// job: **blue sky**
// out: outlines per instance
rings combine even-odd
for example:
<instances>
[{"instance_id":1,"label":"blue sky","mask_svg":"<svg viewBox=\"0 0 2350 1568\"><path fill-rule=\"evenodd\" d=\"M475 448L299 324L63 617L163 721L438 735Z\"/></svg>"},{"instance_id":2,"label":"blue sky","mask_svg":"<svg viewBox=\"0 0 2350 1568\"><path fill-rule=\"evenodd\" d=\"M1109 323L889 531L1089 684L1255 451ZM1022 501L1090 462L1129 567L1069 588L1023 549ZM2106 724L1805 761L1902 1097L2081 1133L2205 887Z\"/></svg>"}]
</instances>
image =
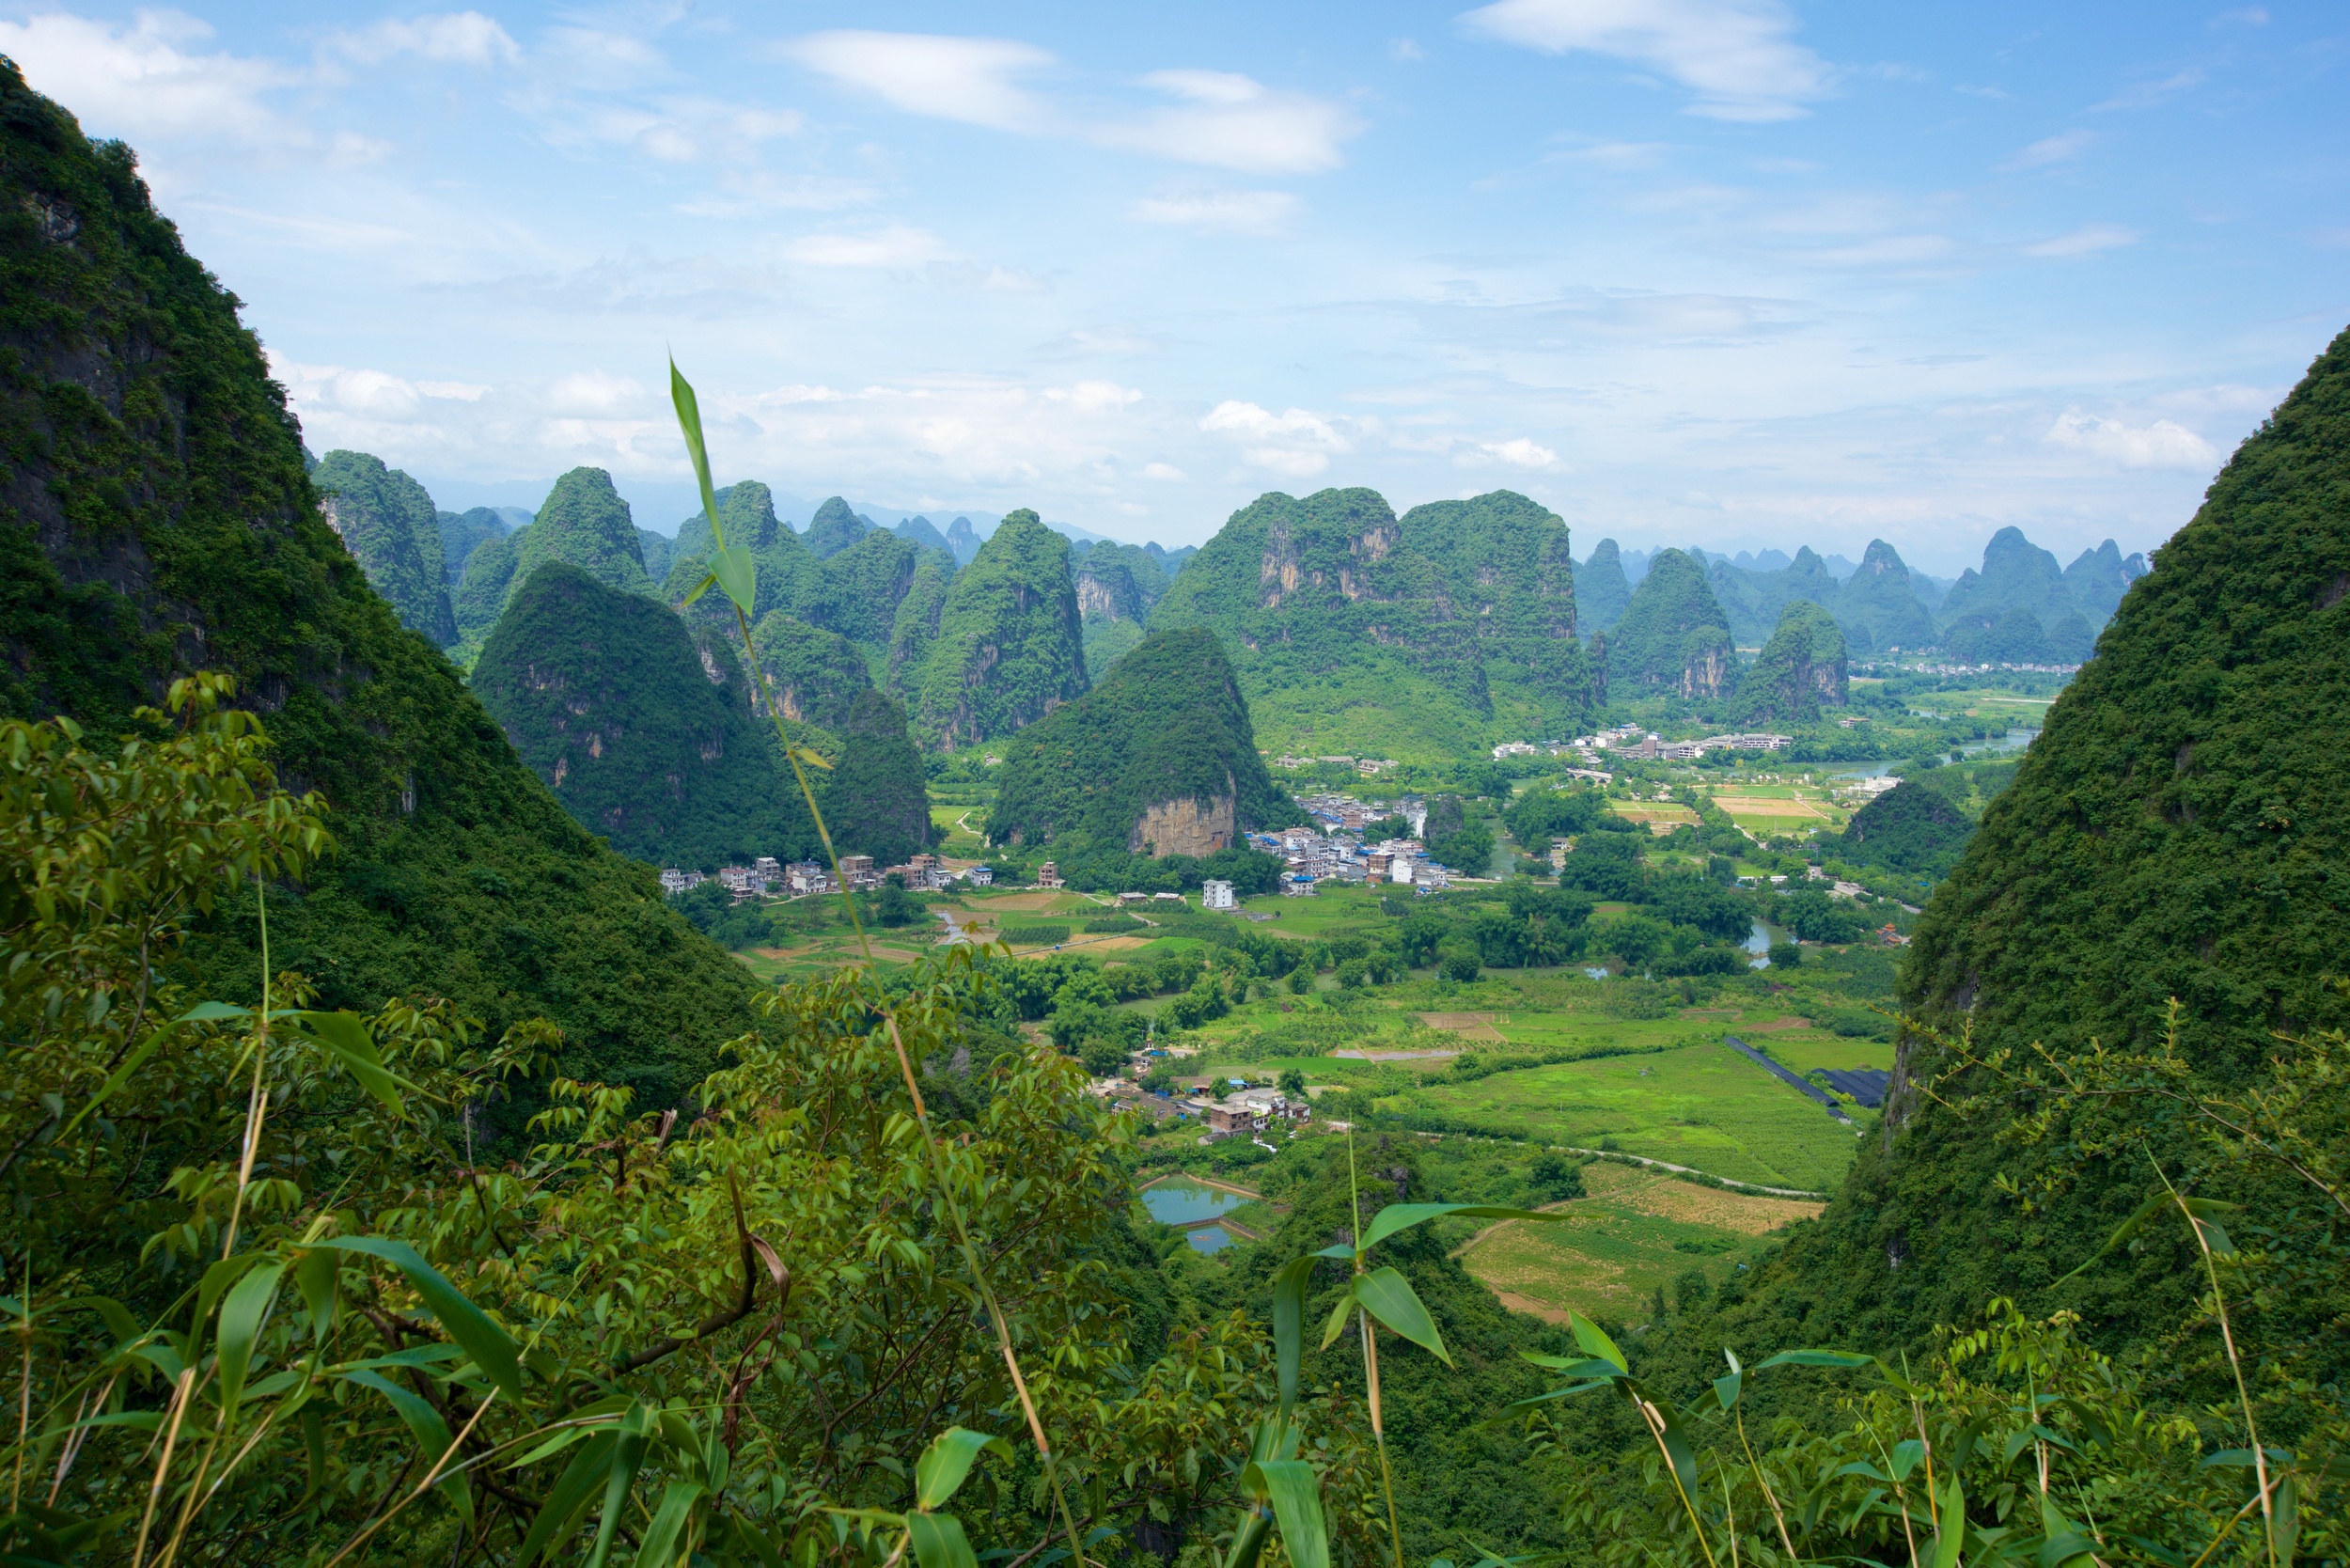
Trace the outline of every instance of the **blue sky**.
<instances>
[{"instance_id":1,"label":"blue sky","mask_svg":"<svg viewBox=\"0 0 2350 1568\"><path fill-rule=\"evenodd\" d=\"M1952 573L2011 522L2066 558L2105 538L2150 549L2189 516L2213 472L2350 316L2350 12L2338 5L1779 5L1767 0L1513 0L1460 6L720 5L427 11L284 5L29 8L0 3L0 47L96 133L128 138L191 246L244 301L316 447L372 449L453 500L516 499L574 463L609 467L648 526L673 527L691 494L663 382L670 347L699 385L720 477L946 515L1022 506L1118 538L1198 543L1260 492L1368 484L1398 506L1508 486L1564 515L1576 541L1858 551L1880 535L1926 570Z\"/></svg>"}]
</instances>

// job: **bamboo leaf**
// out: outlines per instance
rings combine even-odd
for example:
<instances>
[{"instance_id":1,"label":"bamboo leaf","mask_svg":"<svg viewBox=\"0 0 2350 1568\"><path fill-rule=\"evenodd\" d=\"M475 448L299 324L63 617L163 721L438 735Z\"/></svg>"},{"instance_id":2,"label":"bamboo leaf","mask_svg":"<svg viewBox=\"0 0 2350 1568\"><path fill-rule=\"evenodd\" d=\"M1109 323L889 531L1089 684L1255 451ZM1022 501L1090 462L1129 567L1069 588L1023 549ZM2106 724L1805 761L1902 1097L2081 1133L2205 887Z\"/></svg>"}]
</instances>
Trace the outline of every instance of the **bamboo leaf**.
<instances>
[{"instance_id":1,"label":"bamboo leaf","mask_svg":"<svg viewBox=\"0 0 2350 1568\"><path fill-rule=\"evenodd\" d=\"M1698 1466L1695 1454L1673 1407L1668 1402L1647 1402L1660 1428L1660 1440L1685 1492L1694 1497L1698 1490Z\"/></svg>"},{"instance_id":2,"label":"bamboo leaf","mask_svg":"<svg viewBox=\"0 0 2350 1568\"><path fill-rule=\"evenodd\" d=\"M951 1498L965 1480L979 1452L992 1447L1009 1461L1014 1457L1005 1439L952 1425L939 1434L917 1459L916 1469L916 1507L921 1511L932 1511Z\"/></svg>"},{"instance_id":3,"label":"bamboo leaf","mask_svg":"<svg viewBox=\"0 0 2350 1568\"><path fill-rule=\"evenodd\" d=\"M1902 1440L1894 1445L1891 1453L1893 1480L1904 1482L1925 1456L1925 1444L1915 1438Z\"/></svg>"},{"instance_id":4,"label":"bamboo leaf","mask_svg":"<svg viewBox=\"0 0 2350 1568\"><path fill-rule=\"evenodd\" d=\"M1391 1267L1382 1267L1360 1276L1355 1282L1353 1294L1365 1309L1383 1325L1429 1350L1449 1366L1452 1364L1433 1319L1402 1274Z\"/></svg>"},{"instance_id":5,"label":"bamboo leaf","mask_svg":"<svg viewBox=\"0 0 2350 1568\"><path fill-rule=\"evenodd\" d=\"M226 1008L225 1004L208 1002L201 1004L182 1018L165 1023L154 1029L115 1070L57 1135L55 1142L62 1143L70 1137L83 1121L110 1098L156 1051L181 1023L199 1016L214 1016L204 1010ZM227 1010L240 1013L244 1010Z\"/></svg>"},{"instance_id":6,"label":"bamboo leaf","mask_svg":"<svg viewBox=\"0 0 2350 1568\"><path fill-rule=\"evenodd\" d=\"M1591 1356L1602 1358L1610 1363L1619 1373L1628 1372L1628 1362L1622 1352L1607 1335L1590 1320L1570 1311L1570 1328L1578 1344Z\"/></svg>"},{"instance_id":7,"label":"bamboo leaf","mask_svg":"<svg viewBox=\"0 0 2350 1568\"><path fill-rule=\"evenodd\" d=\"M604 1482L617 1444L616 1430L598 1431L570 1464L541 1505L516 1560L518 1568L528 1568L540 1556L569 1541L576 1529L598 1487Z\"/></svg>"},{"instance_id":8,"label":"bamboo leaf","mask_svg":"<svg viewBox=\"0 0 2350 1568\"><path fill-rule=\"evenodd\" d=\"M1277 1355L1279 1404L1284 1419L1297 1401L1301 1372L1304 1310L1315 1261L1312 1257L1300 1257L1286 1263L1275 1279L1272 1306L1272 1325Z\"/></svg>"},{"instance_id":9,"label":"bamboo leaf","mask_svg":"<svg viewBox=\"0 0 2350 1568\"><path fill-rule=\"evenodd\" d=\"M1355 1300L1355 1285L1351 1282L1337 1301L1326 1323L1320 1348L1327 1349L1343 1330L1347 1314Z\"/></svg>"},{"instance_id":10,"label":"bamboo leaf","mask_svg":"<svg viewBox=\"0 0 2350 1568\"><path fill-rule=\"evenodd\" d=\"M1817 1367L1838 1370L1856 1370L1876 1364L1874 1357L1857 1354L1825 1350L1804 1349L1779 1353L1762 1361L1753 1370L1757 1372L1783 1366Z\"/></svg>"},{"instance_id":11,"label":"bamboo leaf","mask_svg":"<svg viewBox=\"0 0 2350 1568\"><path fill-rule=\"evenodd\" d=\"M227 1419L232 1421L242 1395L254 1347L287 1265L281 1261L248 1270L227 1294L221 1309L217 1335L217 1372L220 1403Z\"/></svg>"},{"instance_id":12,"label":"bamboo leaf","mask_svg":"<svg viewBox=\"0 0 2350 1568\"><path fill-rule=\"evenodd\" d=\"M1389 1204L1377 1213L1357 1247L1365 1251L1381 1241L1431 1219L1449 1215L1461 1215L1468 1217L1558 1222L1570 1217L1562 1213L1548 1213L1499 1206L1455 1203Z\"/></svg>"},{"instance_id":13,"label":"bamboo leaf","mask_svg":"<svg viewBox=\"0 0 2350 1568\"><path fill-rule=\"evenodd\" d=\"M371 1371L362 1370L342 1374L344 1381L368 1388L383 1395L408 1427L423 1456L422 1465L428 1468L443 1458L452 1446L451 1433L440 1414L427 1401ZM437 1482L435 1489L444 1494L470 1526L473 1518L473 1504L463 1472L453 1471Z\"/></svg>"},{"instance_id":14,"label":"bamboo leaf","mask_svg":"<svg viewBox=\"0 0 2350 1568\"><path fill-rule=\"evenodd\" d=\"M628 1497L644 1459L650 1434L657 1419L657 1412L641 1403L633 1404L618 1425L610 1464L606 1472L603 1505L597 1534L587 1560L587 1568L603 1568L628 1502Z\"/></svg>"},{"instance_id":15,"label":"bamboo leaf","mask_svg":"<svg viewBox=\"0 0 2350 1568\"><path fill-rule=\"evenodd\" d=\"M673 404L696 475L699 492L715 543L723 549L726 542L714 495L696 393L678 368L672 356L670 362Z\"/></svg>"},{"instance_id":16,"label":"bamboo leaf","mask_svg":"<svg viewBox=\"0 0 2350 1568\"><path fill-rule=\"evenodd\" d=\"M519 1408L523 1400L518 1352L512 1339L406 1243L373 1236L321 1239L313 1246L374 1256L399 1268L442 1325L481 1370Z\"/></svg>"},{"instance_id":17,"label":"bamboo leaf","mask_svg":"<svg viewBox=\"0 0 2350 1568\"><path fill-rule=\"evenodd\" d=\"M1932 1568L1957 1568L1966 1534L1965 1501L1960 1477L1953 1473L1940 1510L1941 1530L1935 1541L1930 1560Z\"/></svg>"},{"instance_id":18,"label":"bamboo leaf","mask_svg":"<svg viewBox=\"0 0 2350 1568\"><path fill-rule=\"evenodd\" d=\"M1310 1463L1292 1459L1252 1463L1243 1474L1243 1490L1270 1501L1280 1530L1283 1544L1292 1568L1329 1568L1328 1536L1319 1494L1319 1483Z\"/></svg>"},{"instance_id":19,"label":"bamboo leaf","mask_svg":"<svg viewBox=\"0 0 2350 1568\"><path fill-rule=\"evenodd\" d=\"M950 1515L916 1512L906 1519L909 1539L918 1568L977 1568L977 1559L958 1519Z\"/></svg>"},{"instance_id":20,"label":"bamboo leaf","mask_svg":"<svg viewBox=\"0 0 2350 1568\"><path fill-rule=\"evenodd\" d=\"M697 1482L680 1481L669 1483L650 1523L647 1526L634 1562L635 1568L673 1568L682 1549L682 1539L697 1505L707 1490Z\"/></svg>"},{"instance_id":21,"label":"bamboo leaf","mask_svg":"<svg viewBox=\"0 0 2350 1568\"><path fill-rule=\"evenodd\" d=\"M720 587L746 617L754 612L756 595L756 568L749 547L736 544L715 552L710 559L711 570Z\"/></svg>"},{"instance_id":22,"label":"bamboo leaf","mask_svg":"<svg viewBox=\"0 0 2350 1568\"><path fill-rule=\"evenodd\" d=\"M706 573L685 595L681 603L681 608L691 606L712 588L718 581L714 573Z\"/></svg>"},{"instance_id":23,"label":"bamboo leaf","mask_svg":"<svg viewBox=\"0 0 2350 1568\"><path fill-rule=\"evenodd\" d=\"M2279 1482L2273 1497L2273 1514L2270 1522L2271 1543L2278 1568L2291 1568L2297 1549L2298 1520L2298 1489L2296 1478L2288 1472Z\"/></svg>"},{"instance_id":24,"label":"bamboo leaf","mask_svg":"<svg viewBox=\"0 0 2350 1568\"><path fill-rule=\"evenodd\" d=\"M322 1344L333 1325L338 1285L338 1255L335 1250L314 1247L305 1252L293 1266L296 1283L307 1308L314 1344Z\"/></svg>"},{"instance_id":25,"label":"bamboo leaf","mask_svg":"<svg viewBox=\"0 0 2350 1568\"><path fill-rule=\"evenodd\" d=\"M399 1091L403 1089L421 1094L423 1090L385 1069L360 1016L348 1011L327 1012L311 1011L295 1014L295 1031L346 1069L368 1091L396 1115L404 1111L404 1104Z\"/></svg>"}]
</instances>

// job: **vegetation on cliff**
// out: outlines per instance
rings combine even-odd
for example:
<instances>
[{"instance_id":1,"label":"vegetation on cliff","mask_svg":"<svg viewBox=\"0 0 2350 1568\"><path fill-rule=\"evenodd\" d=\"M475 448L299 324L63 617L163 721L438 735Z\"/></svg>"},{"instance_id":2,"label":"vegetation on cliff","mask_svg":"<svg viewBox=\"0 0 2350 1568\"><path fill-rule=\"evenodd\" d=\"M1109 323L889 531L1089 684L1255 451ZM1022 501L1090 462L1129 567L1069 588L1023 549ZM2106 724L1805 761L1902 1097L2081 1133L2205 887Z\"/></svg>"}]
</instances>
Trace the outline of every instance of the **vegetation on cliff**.
<instances>
[{"instance_id":1,"label":"vegetation on cliff","mask_svg":"<svg viewBox=\"0 0 2350 1568\"><path fill-rule=\"evenodd\" d=\"M1197 860L1240 844L1240 834L1297 821L1296 809L1267 775L1232 668L1213 633L1198 627L1153 632L1093 688L1008 740L987 836L997 844L1045 845L1067 875L1116 877L1132 855L1183 854ZM1146 840L1146 821L1167 823L1168 841Z\"/></svg>"},{"instance_id":2,"label":"vegetation on cliff","mask_svg":"<svg viewBox=\"0 0 2350 1568\"><path fill-rule=\"evenodd\" d=\"M1731 691L1738 674L1736 656L1724 613L1710 588L1703 568L1683 551L1668 549L1657 552L1615 628L1606 635L1607 679L1610 694L1619 698L1661 692L1700 701L1720 699Z\"/></svg>"},{"instance_id":3,"label":"vegetation on cliff","mask_svg":"<svg viewBox=\"0 0 2350 1568\"><path fill-rule=\"evenodd\" d=\"M1848 663L1844 636L1833 617L1817 604L1799 600L1785 608L1773 634L1741 678L1735 701L1741 723L1798 722L1818 720L1822 708L1842 708L1849 700Z\"/></svg>"},{"instance_id":4,"label":"vegetation on cliff","mask_svg":"<svg viewBox=\"0 0 2350 1568\"><path fill-rule=\"evenodd\" d=\"M1445 598L1474 629L1476 648L1495 711L1539 733L1562 733L1588 720L1594 706L1591 674L1578 634L1574 573L1566 525L1555 513L1513 491L1497 491L1467 499L1429 503L1413 509L1399 520L1402 546L1434 561L1443 573Z\"/></svg>"},{"instance_id":5,"label":"vegetation on cliff","mask_svg":"<svg viewBox=\"0 0 2350 1568\"><path fill-rule=\"evenodd\" d=\"M1613 628L1630 604L1633 588L1622 566L1620 549L1615 539L1602 539L1590 557L1575 570L1575 597L1579 630L1587 639Z\"/></svg>"},{"instance_id":6,"label":"vegetation on cliff","mask_svg":"<svg viewBox=\"0 0 2350 1568\"><path fill-rule=\"evenodd\" d=\"M971 565L956 574L947 594L916 692L915 728L929 744L955 748L1010 733L1087 691L1089 683L1082 652L1082 629L1065 538L1042 526L1034 512L1024 509L1009 514L983 544Z\"/></svg>"},{"instance_id":7,"label":"vegetation on cliff","mask_svg":"<svg viewBox=\"0 0 2350 1568\"><path fill-rule=\"evenodd\" d=\"M338 449L327 452L312 472L312 483L321 494L328 521L375 588L393 607L402 623L441 647L456 641L438 514L423 487L404 473L389 469L372 455Z\"/></svg>"},{"instance_id":8,"label":"vegetation on cliff","mask_svg":"<svg viewBox=\"0 0 2350 1568\"><path fill-rule=\"evenodd\" d=\"M494 1032L532 1013L556 1020L572 1067L660 1099L681 1092L712 1066L716 1043L747 1023L747 986L728 959L662 907L651 871L601 847L567 816L437 651L400 624L321 516L294 423L234 305L154 211L127 148L88 143L67 116L0 67L0 299L15 351L0 369L0 423L10 479L0 494L0 707L12 715L70 712L93 737L142 728L132 710L182 670L193 648L267 712L274 763L334 808L338 853L306 871L300 897L271 908L273 961L310 975L324 1006L371 1008L416 990L444 997ZM250 893L223 897L181 959L196 978L258 973L258 928ZM129 552L144 556L148 572L128 592L102 567Z\"/></svg>"},{"instance_id":9,"label":"vegetation on cliff","mask_svg":"<svg viewBox=\"0 0 2350 1568\"><path fill-rule=\"evenodd\" d=\"M516 535L515 564L508 598L541 564L557 560L576 566L613 588L651 597L659 591L645 569L640 542L626 502L618 494L605 470L580 466L559 477L530 527Z\"/></svg>"},{"instance_id":10,"label":"vegetation on cliff","mask_svg":"<svg viewBox=\"0 0 2350 1568\"><path fill-rule=\"evenodd\" d=\"M482 649L471 687L522 756L576 820L624 854L651 864L710 870L766 855L791 860L815 852L813 823L754 714L740 665L725 643L713 638L698 651L686 624L656 600L611 588L584 569L551 561L525 577Z\"/></svg>"},{"instance_id":11,"label":"vegetation on cliff","mask_svg":"<svg viewBox=\"0 0 2350 1568\"><path fill-rule=\"evenodd\" d=\"M902 707L890 697L869 688L858 694L838 727L842 753L823 785L823 805L826 825L838 853L870 855L879 867L901 865L932 843L933 837L922 762L910 738Z\"/></svg>"}]
</instances>

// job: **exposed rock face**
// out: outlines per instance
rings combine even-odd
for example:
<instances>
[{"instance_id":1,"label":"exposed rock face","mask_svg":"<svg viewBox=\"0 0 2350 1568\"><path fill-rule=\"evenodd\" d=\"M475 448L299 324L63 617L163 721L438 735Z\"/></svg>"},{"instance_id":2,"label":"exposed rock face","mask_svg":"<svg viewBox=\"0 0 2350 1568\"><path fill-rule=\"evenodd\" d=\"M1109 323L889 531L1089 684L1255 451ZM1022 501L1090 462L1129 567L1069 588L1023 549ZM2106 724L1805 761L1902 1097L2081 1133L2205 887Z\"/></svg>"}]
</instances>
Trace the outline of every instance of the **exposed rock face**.
<instances>
[{"instance_id":1,"label":"exposed rock face","mask_svg":"<svg viewBox=\"0 0 2350 1568\"><path fill-rule=\"evenodd\" d=\"M1821 709L1845 706L1848 699L1848 656L1840 626L1825 608L1805 600L1787 606L1777 628L1740 684L1740 708L1747 722L1792 721L1817 717Z\"/></svg>"},{"instance_id":2,"label":"exposed rock face","mask_svg":"<svg viewBox=\"0 0 2350 1568\"><path fill-rule=\"evenodd\" d=\"M1129 836L1128 847L1131 853L1147 853L1160 859L1176 854L1198 858L1232 845L1237 838L1235 796L1228 793L1211 798L1183 797L1148 804Z\"/></svg>"},{"instance_id":3,"label":"exposed rock face","mask_svg":"<svg viewBox=\"0 0 2350 1568\"><path fill-rule=\"evenodd\" d=\"M1622 696L1666 687L1691 700L1713 700L1729 694L1738 669L1725 615L1710 588L1704 569L1684 552L1666 548L1653 559L1621 620L1608 635L1609 685Z\"/></svg>"}]
</instances>

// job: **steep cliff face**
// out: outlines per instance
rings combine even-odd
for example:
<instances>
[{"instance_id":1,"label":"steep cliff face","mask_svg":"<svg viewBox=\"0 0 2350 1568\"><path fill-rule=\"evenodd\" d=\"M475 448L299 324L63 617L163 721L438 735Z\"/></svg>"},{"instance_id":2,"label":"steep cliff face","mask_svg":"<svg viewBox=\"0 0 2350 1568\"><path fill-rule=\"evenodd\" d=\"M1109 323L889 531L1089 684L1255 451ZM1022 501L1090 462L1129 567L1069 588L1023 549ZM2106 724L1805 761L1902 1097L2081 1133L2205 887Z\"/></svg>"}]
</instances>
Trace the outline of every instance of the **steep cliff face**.
<instances>
[{"instance_id":1,"label":"steep cliff face","mask_svg":"<svg viewBox=\"0 0 2350 1568\"><path fill-rule=\"evenodd\" d=\"M312 474L312 483L321 494L322 514L375 588L392 605L403 624L444 648L456 640L438 514L424 488L405 473L390 469L372 455L338 449L327 452Z\"/></svg>"},{"instance_id":2,"label":"steep cliff face","mask_svg":"<svg viewBox=\"0 0 2350 1568\"><path fill-rule=\"evenodd\" d=\"M1015 731L1086 691L1089 684L1082 651L1082 629L1065 539L1043 526L1034 512L1023 509L1009 515L983 545L971 565L956 575L943 604L937 632L925 657L915 728L931 744L953 748Z\"/></svg>"},{"instance_id":3,"label":"steep cliff face","mask_svg":"<svg viewBox=\"0 0 2350 1568\"><path fill-rule=\"evenodd\" d=\"M866 663L854 645L836 633L814 627L776 610L762 618L753 631L752 648L787 719L836 731L844 724L856 698L872 685Z\"/></svg>"},{"instance_id":4,"label":"steep cliff face","mask_svg":"<svg viewBox=\"0 0 2350 1568\"><path fill-rule=\"evenodd\" d=\"M1451 574L1428 554L1406 546L1403 527L1376 492L1331 489L1302 499L1271 493L1235 514L1182 571L1149 619L1152 631L1198 625L1212 630L1228 651L1268 744L1328 749L1460 750L1480 745L1495 713L1478 627L1454 601ZM1425 519L1431 536L1446 531L1442 519Z\"/></svg>"},{"instance_id":5,"label":"steep cliff face","mask_svg":"<svg viewBox=\"0 0 2350 1568\"><path fill-rule=\"evenodd\" d=\"M750 1027L746 982L730 960L662 906L653 874L609 852L566 816L437 651L400 623L321 515L294 422L235 306L155 211L127 147L90 144L69 117L0 62L0 708L16 716L68 713L100 737L129 729L129 710L192 667L229 671L268 727L281 776L326 794L338 848L293 900L271 900L272 963L313 977L325 1006L373 1008L395 995L441 995L496 1034L529 1014L550 1016L566 1033L565 1070L637 1089L641 1105L662 1105L715 1065L716 1045ZM188 955L196 986L237 995L260 966L250 899L228 897Z\"/></svg>"},{"instance_id":6,"label":"steep cliff face","mask_svg":"<svg viewBox=\"0 0 2350 1568\"><path fill-rule=\"evenodd\" d=\"M1204 856L1236 844L1241 831L1286 823L1295 811L1267 776L1231 666L1213 634L1199 628L1153 632L1094 688L1009 740L987 834L998 843L1050 844L1063 863L1105 854Z\"/></svg>"},{"instance_id":7,"label":"steep cliff face","mask_svg":"<svg viewBox=\"0 0 2350 1568\"><path fill-rule=\"evenodd\" d=\"M842 497L833 495L822 504L801 537L809 553L819 560L825 559L859 542L870 530L865 521L853 511Z\"/></svg>"},{"instance_id":8,"label":"steep cliff face","mask_svg":"<svg viewBox=\"0 0 2350 1568\"><path fill-rule=\"evenodd\" d=\"M1665 549L1653 558L1622 619L1608 636L1609 685L1619 698L1663 689L1691 700L1716 700L1727 695L1734 682L1738 667L1725 615L1710 589L1704 569L1680 550Z\"/></svg>"},{"instance_id":9,"label":"steep cliff face","mask_svg":"<svg viewBox=\"0 0 2350 1568\"><path fill-rule=\"evenodd\" d=\"M1179 855L1200 858L1237 843L1236 799L1229 792L1208 797L1184 797L1149 803L1127 839L1128 851L1159 858Z\"/></svg>"},{"instance_id":10,"label":"steep cliff face","mask_svg":"<svg viewBox=\"0 0 2350 1568\"><path fill-rule=\"evenodd\" d=\"M1619 545L1613 539L1602 539L1588 560L1578 570L1575 581L1578 625L1587 636L1606 633L1615 625L1631 601L1632 585L1622 566Z\"/></svg>"},{"instance_id":11,"label":"steep cliff face","mask_svg":"<svg viewBox=\"0 0 2350 1568\"><path fill-rule=\"evenodd\" d=\"M1823 708L1841 708L1848 703L1848 659L1843 636L1834 618L1818 604L1800 601L1786 607L1773 634L1738 684L1738 709L1746 722L1795 722L1817 719Z\"/></svg>"}]
</instances>

